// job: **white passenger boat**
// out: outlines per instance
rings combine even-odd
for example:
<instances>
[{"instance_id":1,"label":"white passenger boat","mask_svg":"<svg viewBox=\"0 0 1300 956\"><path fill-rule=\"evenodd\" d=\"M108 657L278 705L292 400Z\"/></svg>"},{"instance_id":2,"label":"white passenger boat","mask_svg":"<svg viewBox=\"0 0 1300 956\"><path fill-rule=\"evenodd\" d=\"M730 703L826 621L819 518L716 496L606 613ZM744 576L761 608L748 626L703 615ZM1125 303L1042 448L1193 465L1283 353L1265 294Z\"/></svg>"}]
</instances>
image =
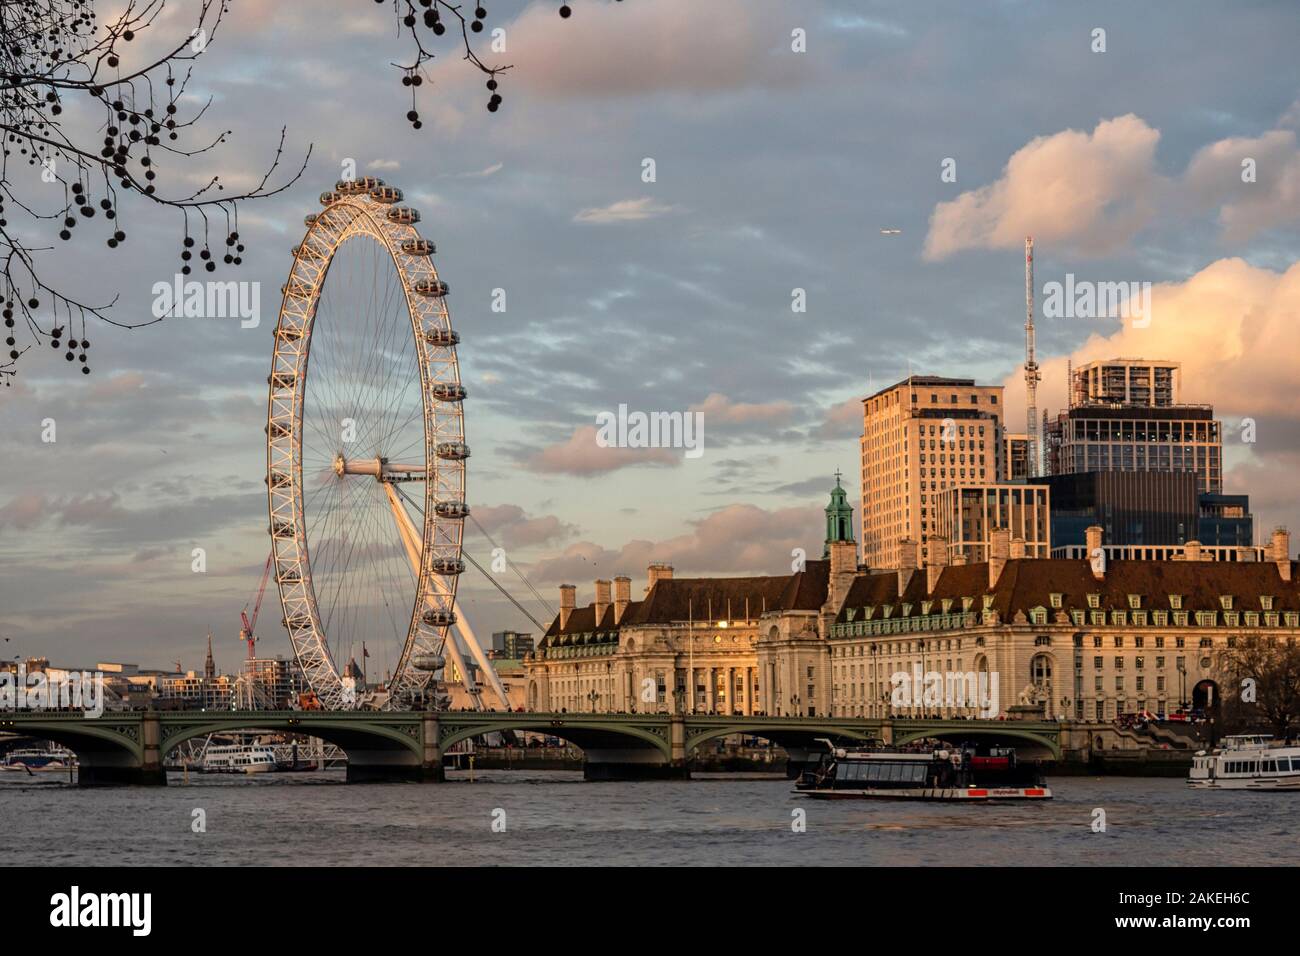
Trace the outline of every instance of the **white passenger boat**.
<instances>
[{"instance_id":1,"label":"white passenger boat","mask_svg":"<svg viewBox=\"0 0 1300 956\"><path fill-rule=\"evenodd\" d=\"M1221 748L1196 753L1188 778L1188 785L1195 789L1220 789L1265 791L1284 790L1300 790L1300 746L1278 746L1269 735L1238 735L1224 737Z\"/></svg>"},{"instance_id":2,"label":"white passenger boat","mask_svg":"<svg viewBox=\"0 0 1300 956\"><path fill-rule=\"evenodd\" d=\"M46 748L34 748L18 749L11 751L0 760L0 769L19 772L52 772L63 771L76 766L76 756L71 750L57 746Z\"/></svg>"},{"instance_id":3,"label":"white passenger boat","mask_svg":"<svg viewBox=\"0 0 1300 956\"><path fill-rule=\"evenodd\" d=\"M278 769L274 752L270 747L259 745L236 744L238 745L209 745L204 749L202 767L203 772L222 773L253 773L272 772Z\"/></svg>"}]
</instances>

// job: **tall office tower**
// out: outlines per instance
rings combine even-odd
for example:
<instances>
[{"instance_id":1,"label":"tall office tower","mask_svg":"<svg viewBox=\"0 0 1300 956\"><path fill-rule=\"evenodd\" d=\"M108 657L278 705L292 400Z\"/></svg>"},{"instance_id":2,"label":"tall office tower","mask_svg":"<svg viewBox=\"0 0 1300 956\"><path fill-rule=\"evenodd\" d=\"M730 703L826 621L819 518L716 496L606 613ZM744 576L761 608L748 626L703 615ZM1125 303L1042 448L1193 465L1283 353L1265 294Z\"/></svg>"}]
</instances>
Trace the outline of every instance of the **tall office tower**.
<instances>
[{"instance_id":1,"label":"tall office tower","mask_svg":"<svg viewBox=\"0 0 1300 956\"><path fill-rule=\"evenodd\" d=\"M1046 443L1049 475L1060 475L1087 472L1196 472L1199 494L1222 493L1222 428L1209 405L1180 404L1180 367L1178 362L1116 359L1088 363L1073 369L1070 384L1070 407L1047 425Z\"/></svg>"},{"instance_id":2,"label":"tall office tower","mask_svg":"<svg viewBox=\"0 0 1300 956\"><path fill-rule=\"evenodd\" d=\"M872 567L899 568L903 540L917 542L922 560L928 556L927 537L938 534L938 492L957 484L996 482L1001 475L1003 386L977 386L974 380L931 376L912 376L863 400L865 426L861 438L861 521L864 561Z\"/></svg>"}]
</instances>

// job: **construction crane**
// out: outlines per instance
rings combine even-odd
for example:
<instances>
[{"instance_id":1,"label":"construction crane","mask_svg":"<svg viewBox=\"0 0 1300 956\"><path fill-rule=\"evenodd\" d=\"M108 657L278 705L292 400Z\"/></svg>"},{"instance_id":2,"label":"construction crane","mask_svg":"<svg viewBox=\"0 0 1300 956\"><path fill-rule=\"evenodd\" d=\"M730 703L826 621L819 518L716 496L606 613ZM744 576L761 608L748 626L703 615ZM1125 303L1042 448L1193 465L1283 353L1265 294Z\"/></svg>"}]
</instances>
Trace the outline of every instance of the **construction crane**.
<instances>
[{"instance_id":1,"label":"construction crane","mask_svg":"<svg viewBox=\"0 0 1300 956\"><path fill-rule=\"evenodd\" d=\"M255 659L255 645L257 638L254 630L267 585L273 557L273 552L267 559L257 592L251 617L247 614L248 604L240 612L242 626L239 638L247 643L247 660Z\"/></svg>"},{"instance_id":2,"label":"construction crane","mask_svg":"<svg viewBox=\"0 0 1300 956\"><path fill-rule=\"evenodd\" d=\"M1033 239L1031 235L1025 239L1026 357L1024 368L1027 396L1028 477L1033 478L1039 474L1039 430L1037 414L1037 387L1042 377L1036 360L1034 316L1033 261Z\"/></svg>"}]
</instances>

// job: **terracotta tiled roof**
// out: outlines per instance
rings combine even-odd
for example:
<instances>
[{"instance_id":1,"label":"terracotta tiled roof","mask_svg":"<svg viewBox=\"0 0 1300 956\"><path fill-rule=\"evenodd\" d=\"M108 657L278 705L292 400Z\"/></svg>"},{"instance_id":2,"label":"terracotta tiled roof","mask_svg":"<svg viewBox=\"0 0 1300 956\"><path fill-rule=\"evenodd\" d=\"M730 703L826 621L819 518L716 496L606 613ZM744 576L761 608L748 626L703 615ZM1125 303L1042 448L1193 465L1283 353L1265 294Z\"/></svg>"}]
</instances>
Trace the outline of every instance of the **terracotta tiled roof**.
<instances>
[{"instance_id":1,"label":"terracotta tiled roof","mask_svg":"<svg viewBox=\"0 0 1300 956\"><path fill-rule=\"evenodd\" d=\"M649 624L685 621L691 618L697 621L732 619L744 619L746 612L754 620L764 611L777 608L792 575L777 576L721 578L676 578L659 580L633 613L631 607L625 622L631 624Z\"/></svg>"},{"instance_id":2,"label":"terracotta tiled roof","mask_svg":"<svg viewBox=\"0 0 1300 956\"><path fill-rule=\"evenodd\" d=\"M873 572L856 577L837 616L837 622L847 621L847 609L854 608L857 620L863 608L911 602L917 615L921 601L953 599L959 611L961 597L977 598L972 610L983 610L983 595L994 595L993 607L1005 621L1016 613L1040 607L1051 610L1051 594L1060 592L1062 610L1091 610L1087 595L1099 594L1098 610L1130 610L1129 595L1141 595L1141 610L1172 610L1170 595L1181 595L1183 611L1222 611L1221 595L1233 595L1233 611L1263 611L1260 595L1273 596L1272 611L1300 610L1300 565L1292 563L1292 580L1284 582L1275 562L1110 561L1102 581L1095 578L1088 560L1036 559L1010 559L993 589L989 589L987 562L944 568L932 593L925 592L926 570L917 570L900 596L897 572Z\"/></svg>"},{"instance_id":3,"label":"terracotta tiled roof","mask_svg":"<svg viewBox=\"0 0 1300 956\"><path fill-rule=\"evenodd\" d=\"M757 618L767 610L818 610L826 600L829 569L828 560L807 561L803 572L776 576L659 579L644 600L630 603L619 625L615 625L612 604L605 612L600 622L595 622L595 604L574 608L564 629L560 627L558 615L554 618L542 639L540 646L552 645L559 637L616 630L620 626L684 622L691 618L698 622L711 620Z\"/></svg>"}]
</instances>

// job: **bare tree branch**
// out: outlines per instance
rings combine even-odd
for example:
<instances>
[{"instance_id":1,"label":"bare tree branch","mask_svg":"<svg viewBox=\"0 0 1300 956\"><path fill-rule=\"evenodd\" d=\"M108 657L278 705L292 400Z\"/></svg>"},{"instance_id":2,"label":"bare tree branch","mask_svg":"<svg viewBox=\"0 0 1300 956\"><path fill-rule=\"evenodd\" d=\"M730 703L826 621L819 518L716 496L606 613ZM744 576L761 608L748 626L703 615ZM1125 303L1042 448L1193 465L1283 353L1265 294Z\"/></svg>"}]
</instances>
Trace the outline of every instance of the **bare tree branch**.
<instances>
[{"instance_id":1,"label":"bare tree branch","mask_svg":"<svg viewBox=\"0 0 1300 956\"><path fill-rule=\"evenodd\" d=\"M106 245L115 250L127 241L121 197L132 194L179 212L182 222L182 274L192 273L197 227L202 243L197 254L205 272L215 271L217 254L227 266L240 266L244 249L238 234L238 203L272 196L298 181L311 154L310 146L299 168L277 185L271 184L286 157L283 128L271 161L254 189L227 194L219 176L181 194L164 192L162 166L204 154L227 142L228 130L189 145L182 137L194 136L208 107L182 108L192 62L204 53L228 11L229 0L201 0L190 34L168 45L167 52L130 68L122 66L122 51L162 16L167 0L130 0L111 23L100 24L92 0L0 0L0 280L6 341L0 356L0 378L8 385L24 352L46 341L89 374L87 319L92 317L125 329L154 322L124 323L105 314L117 299L94 303L80 301L42 278L36 257L54 247L40 235L71 242L79 223L101 216L107 221ZM99 144L64 116L65 104L84 104L104 114ZM32 190L18 180L19 173L36 176L62 198L43 210L47 190ZM224 234L225 248L212 248L209 229L215 221ZM14 209L26 216L25 230L8 221Z\"/></svg>"}]
</instances>

